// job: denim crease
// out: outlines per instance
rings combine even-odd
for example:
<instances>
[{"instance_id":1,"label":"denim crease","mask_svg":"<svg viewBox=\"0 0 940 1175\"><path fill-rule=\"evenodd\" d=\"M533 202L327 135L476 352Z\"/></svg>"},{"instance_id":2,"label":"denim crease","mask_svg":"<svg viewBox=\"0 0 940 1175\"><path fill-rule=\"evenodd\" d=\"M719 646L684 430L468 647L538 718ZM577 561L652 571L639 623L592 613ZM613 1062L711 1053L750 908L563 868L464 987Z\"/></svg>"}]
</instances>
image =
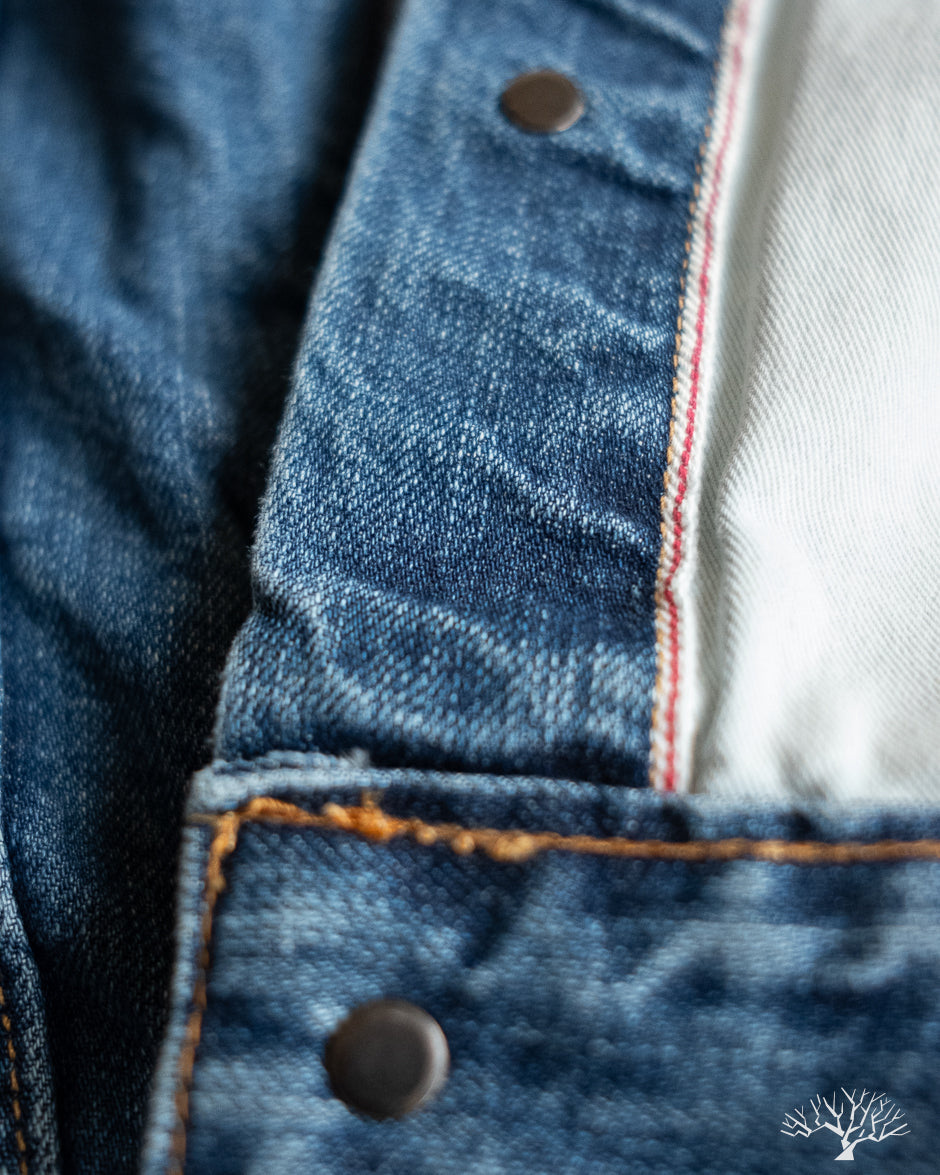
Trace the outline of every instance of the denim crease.
<instances>
[{"instance_id":1,"label":"denim crease","mask_svg":"<svg viewBox=\"0 0 940 1175\"><path fill-rule=\"evenodd\" d=\"M80 11L57 0L15 0L0 20L0 709L0 1172L4 1175L463 1175L814 1172L837 1156L831 1131L793 1138L780 1131L784 1113L843 1086L885 1089L908 1117L910 1133L858 1149L879 1171L928 1175L940 1151L934 1102L940 1052L940 808L662 794L648 787L665 471L682 464L669 435L681 363L686 266L702 252L700 187L716 174L709 127L727 86L730 5L717 0L152 0L90 0ZM384 995L407 999L435 1016L448 1038L452 1071L438 1098L411 1117L376 1123L333 1096L323 1062L325 1040L355 1006ZM561 71L582 91L585 113L563 134L530 135L502 114L499 97L510 79L537 68Z\"/></svg>"},{"instance_id":2,"label":"denim crease","mask_svg":"<svg viewBox=\"0 0 940 1175\"><path fill-rule=\"evenodd\" d=\"M567 776L632 786L646 784L654 650L652 598L660 546L659 500L670 413L674 321L691 198L723 12L720 3L629 6L417 2L406 4L318 279L261 513L254 554L255 605L229 656L217 725L217 757L251 759L271 751L367 749L374 763ZM500 114L498 101L507 79L538 64L575 77L585 96L586 113L564 136L527 136Z\"/></svg>"},{"instance_id":3,"label":"denim crease","mask_svg":"<svg viewBox=\"0 0 940 1175\"><path fill-rule=\"evenodd\" d=\"M127 5L100 0L81 6L32 0L4 5L0 27L0 281L0 651L2 655L2 829L8 857L0 860L3 919L0 980L11 1018L22 1123L17 1122L0 1050L1 1153L11 1175L62 1171L114 1175L136 1171L150 1081L165 1023L173 953L174 885L186 781L208 761L219 679L228 647L250 608L249 549L256 510L315 269L363 114L378 53L377 4L327 0L312 6L287 0Z\"/></svg>"}]
</instances>

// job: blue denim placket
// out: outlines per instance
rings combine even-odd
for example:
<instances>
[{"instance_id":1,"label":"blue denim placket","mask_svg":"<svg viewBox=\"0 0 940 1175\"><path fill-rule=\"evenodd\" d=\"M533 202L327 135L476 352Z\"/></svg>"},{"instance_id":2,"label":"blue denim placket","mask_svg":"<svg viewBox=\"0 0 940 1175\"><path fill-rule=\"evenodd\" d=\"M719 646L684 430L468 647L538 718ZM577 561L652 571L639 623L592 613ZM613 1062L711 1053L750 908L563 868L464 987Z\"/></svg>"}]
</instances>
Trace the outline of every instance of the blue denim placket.
<instances>
[{"instance_id":1,"label":"blue denim placket","mask_svg":"<svg viewBox=\"0 0 940 1175\"><path fill-rule=\"evenodd\" d=\"M935 925L940 882L940 817L912 809L847 811L839 805L741 807L715 800L573 781L368 768L326 757L294 755L237 768L222 764L196 781L181 886L180 958L170 1032L154 1100L145 1175L185 1170L190 1175L288 1175L299 1171L519 1175L532 1171L750 1175L770 1169L812 1175L840 1154L840 1140L827 1130L796 1138L781 1132L785 1114L835 1090L887 1089L904 1110L908 1134L861 1146L857 1156L894 1175L926 1175L934 1168L938 1137L933 1093L938 1075L940 944ZM326 1039L353 1007L384 995L411 1000L436 1017L451 1043L451 1075L439 1098L412 1117L381 1123L354 1113L332 1094L323 1061Z\"/></svg>"},{"instance_id":2,"label":"blue denim placket","mask_svg":"<svg viewBox=\"0 0 940 1175\"><path fill-rule=\"evenodd\" d=\"M573 777L630 786L646 784L655 650L653 608L681 261L722 16L722 4L599 5L412 2L404 11L314 294L261 519L254 558L255 607L228 663L216 747L223 759L253 758L271 751L368 749L374 762ZM585 96L585 115L564 134L529 135L500 114L499 95L511 77L545 66L574 78Z\"/></svg>"}]
</instances>

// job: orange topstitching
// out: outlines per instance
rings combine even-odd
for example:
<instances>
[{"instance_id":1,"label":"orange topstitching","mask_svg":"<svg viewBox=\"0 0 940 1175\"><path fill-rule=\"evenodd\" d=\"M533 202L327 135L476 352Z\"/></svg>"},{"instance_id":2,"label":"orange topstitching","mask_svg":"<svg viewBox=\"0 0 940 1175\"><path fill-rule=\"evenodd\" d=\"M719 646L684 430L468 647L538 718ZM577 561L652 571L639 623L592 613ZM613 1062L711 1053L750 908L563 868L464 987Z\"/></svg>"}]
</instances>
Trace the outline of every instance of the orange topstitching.
<instances>
[{"instance_id":1,"label":"orange topstitching","mask_svg":"<svg viewBox=\"0 0 940 1175\"><path fill-rule=\"evenodd\" d=\"M2 987L0 987L0 1023L7 1038L7 1052L10 1063L10 1084L12 1099L12 1108L15 1125L14 1136L19 1156L18 1161L18 1175L28 1175L28 1166L26 1158L26 1143L22 1125L22 1110L19 1096L20 1088L16 1068L16 1052L12 1037L12 1024L7 1010L6 999Z\"/></svg>"},{"instance_id":2,"label":"orange topstitching","mask_svg":"<svg viewBox=\"0 0 940 1175\"><path fill-rule=\"evenodd\" d=\"M183 1175L190 1094L206 999L213 921L217 900L225 886L224 863L235 850L241 825L254 822L346 832L380 844L396 838L408 838L423 846L441 845L462 856L478 851L501 863L524 862L543 852L551 851L642 860L697 862L749 859L775 864L814 865L841 865L940 859L940 839L886 840L870 843L848 841L837 843L737 837L710 840L670 841L489 828L476 828L450 823L430 823L414 817L398 817L382 811L372 793L364 792L358 805L325 804L318 813L272 797L255 797L238 809L194 818L211 824L214 831L206 869L199 951L190 1012L179 1060L175 1104L177 1119L172 1141L168 1175Z\"/></svg>"}]
</instances>

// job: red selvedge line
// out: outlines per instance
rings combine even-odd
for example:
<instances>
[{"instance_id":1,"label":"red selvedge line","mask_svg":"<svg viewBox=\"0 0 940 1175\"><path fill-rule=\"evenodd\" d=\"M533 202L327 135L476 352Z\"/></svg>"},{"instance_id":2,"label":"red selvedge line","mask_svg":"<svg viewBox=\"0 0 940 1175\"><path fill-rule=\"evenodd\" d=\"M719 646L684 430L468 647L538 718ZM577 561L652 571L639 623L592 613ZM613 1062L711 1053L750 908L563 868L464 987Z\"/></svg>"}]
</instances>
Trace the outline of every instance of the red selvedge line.
<instances>
[{"instance_id":1,"label":"red selvedge line","mask_svg":"<svg viewBox=\"0 0 940 1175\"><path fill-rule=\"evenodd\" d=\"M732 77L727 106L727 116L716 159L711 191L704 221L704 239L703 258L699 281L699 303L697 315L695 343L691 360L690 391L682 456L677 478L676 495L672 515L674 538L672 559L664 581L663 596L669 614L669 642L671 661L665 721L667 749L663 791L674 791L676 783L675 717L679 690L679 652L678 609L672 587L672 583L682 555L682 507L687 487L700 377L700 365L709 286L709 274L713 248L713 220L719 194L725 155L729 144L736 111L738 87L742 68L741 42L746 25L750 1L746 0L738 13L732 57Z\"/></svg>"}]
</instances>

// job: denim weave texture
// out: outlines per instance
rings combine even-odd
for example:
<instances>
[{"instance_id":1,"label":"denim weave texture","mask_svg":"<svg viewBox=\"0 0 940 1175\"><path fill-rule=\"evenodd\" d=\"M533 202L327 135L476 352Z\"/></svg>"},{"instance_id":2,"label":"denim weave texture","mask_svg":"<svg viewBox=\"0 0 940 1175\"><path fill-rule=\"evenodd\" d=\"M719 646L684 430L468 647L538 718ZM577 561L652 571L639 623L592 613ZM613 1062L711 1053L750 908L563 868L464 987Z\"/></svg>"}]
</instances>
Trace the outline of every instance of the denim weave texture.
<instances>
[{"instance_id":1,"label":"denim weave texture","mask_svg":"<svg viewBox=\"0 0 940 1175\"><path fill-rule=\"evenodd\" d=\"M2 852L0 856L0 982L13 1030L0 1047L0 1154L4 1173L76 1172L112 1175L135 1171L150 1081L164 1025L173 946L173 896L185 787L194 770L209 760L218 682L228 647L250 608L249 549L267 456L281 410L314 271L368 97L381 27L377 5L346 0L122 3L5 3L0 14L0 445L0 656L2 660ZM7 1038L17 1054L10 1071Z\"/></svg>"},{"instance_id":2,"label":"denim weave texture","mask_svg":"<svg viewBox=\"0 0 940 1175\"><path fill-rule=\"evenodd\" d=\"M757 860L637 860L550 849L515 862L402 836L377 844L350 832L259 821L244 823L224 868L226 887L214 917L205 1015L190 1100L185 1169L191 1175L286 1175L309 1170L351 1175L571 1172L751 1175L768 1169L812 1175L840 1154L840 1140L828 1131L797 1139L780 1132L784 1114L842 1086L888 1088L905 1112L909 1134L859 1146L857 1160L892 1175L934 1170L937 1140L934 1095L940 1034L940 942L935 927L940 888L940 860L811 864ZM438 824L711 845L729 838L827 846L938 837L938 814L873 808L849 818L839 806L746 808L717 800L668 798L648 790L557 780L369 769L299 757L261 771L204 773L192 801L199 818L255 795L270 795L316 814L328 803L356 806L366 791L387 814ZM410 1118L380 1123L352 1113L331 1092L322 1058L326 1039L354 1006L382 996L404 997L429 1011L442 1024L451 1049L451 1074L439 1098ZM200 821L188 833L174 1026L158 1088L145 1175L162 1175L172 1129L177 1051L190 1011L202 940L200 889L213 829Z\"/></svg>"},{"instance_id":3,"label":"denim weave texture","mask_svg":"<svg viewBox=\"0 0 940 1175\"><path fill-rule=\"evenodd\" d=\"M256 606L230 657L220 712L217 752L224 759L251 759L271 751L367 749L377 763L566 776L626 785L646 784L654 660L653 595L660 546L659 508L669 420L676 310L688 215L722 15L718 2L642 5L418 0L403 12L314 294L264 504L254 557ZM510 78L535 67L551 67L576 79L586 98L585 117L561 136L527 135L499 113L500 92Z\"/></svg>"},{"instance_id":4,"label":"denim weave texture","mask_svg":"<svg viewBox=\"0 0 940 1175\"><path fill-rule=\"evenodd\" d=\"M645 790L655 655L653 604L681 266L724 9L719 0L406 0L397 14L385 0L15 1L0 19L0 669L0 1171L14 1175L156 1175L172 1168L183 1043L193 1020L200 969L209 985L185 1114L186 1172L454 1173L817 1170L819 1140L779 1138L778 1118L822 1087L875 1081L903 1101L916 1130L878 1150L882 1171L927 1172L938 1147L929 1112L938 1045L935 861L808 868L757 861L646 862L549 852L513 864L402 839L383 844L319 829L246 822L229 860L204 966L205 873L214 817L267 793L311 811L374 791L400 816L592 836L848 838L939 836L932 815L739 808L658 797ZM455 1070L439 1101L415 1118L376 1129L328 1095L320 1056L330 1028L352 1005L382 993L409 997L439 1018L450 1038ZM517 73L554 67L578 82L586 112L564 135L530 136L500 114L499 93Z\"/></svg>"}]
</instances>

